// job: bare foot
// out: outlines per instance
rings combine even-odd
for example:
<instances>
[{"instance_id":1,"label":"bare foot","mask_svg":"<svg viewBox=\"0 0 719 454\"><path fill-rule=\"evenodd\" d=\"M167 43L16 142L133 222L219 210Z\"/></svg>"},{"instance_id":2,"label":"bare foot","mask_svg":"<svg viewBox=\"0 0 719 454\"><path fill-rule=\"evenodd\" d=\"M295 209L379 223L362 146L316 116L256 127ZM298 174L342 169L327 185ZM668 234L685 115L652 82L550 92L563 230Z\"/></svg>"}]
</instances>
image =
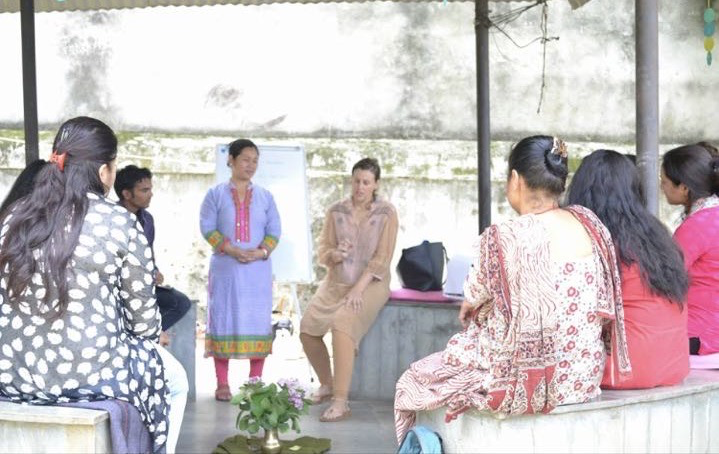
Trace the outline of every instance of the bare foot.
<instances>
[{"instance_id":1,"label":"bare foot","mask_svg":"<svg viewBox=\"0 0 719 454\"><path fill-rule=\"evenodd\" d=\"M332 387L327 385L322 385L311 395L310 400L315 404L319 404L331 398L333 393Z\"/></svg>"}]
</instances>

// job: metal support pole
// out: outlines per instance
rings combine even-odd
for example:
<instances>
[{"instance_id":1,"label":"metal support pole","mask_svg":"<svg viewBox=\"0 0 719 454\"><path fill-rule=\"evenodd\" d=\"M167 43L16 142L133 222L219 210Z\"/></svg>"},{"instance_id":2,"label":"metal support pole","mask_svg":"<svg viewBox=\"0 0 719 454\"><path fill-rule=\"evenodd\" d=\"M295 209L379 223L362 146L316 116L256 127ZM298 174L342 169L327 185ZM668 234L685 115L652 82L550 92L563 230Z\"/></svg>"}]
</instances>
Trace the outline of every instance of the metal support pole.
<instances>
[{"instance_id":1,"label":"metal support pole","mask_svg":"<svg viewBox=\"0 0 719 454\"><path fill-rule=\"evenodd\" d=\"M23 80L24 121L25 143L25 151L26 165L39 158L38 118L37 97L35 43L34 0L21 0L20 4L21 10L21 31L22 53Z\"/></svg>"},{"instance_id":2,"label":"metal support pole","mask_svg":"<svg viewBox=\"0 0 719 454\"><path fill-rule=\"evenodd\" d=\"M477 139L478 161L478 199L479 229L480 233L491 224L491 206L492 194L491 190L490 129L490 97L489 74L489 28L488 15L489 9L488 0L475 0L476 67L477 97Z\"/></svg>"},{"instance_id":3,"label":"metal support pole","mask_svg":"<svg viewBox=\"0 0 719 454\"><path fill-rule=\"evenodd\" d=\"M636 134L637 160L648 210L654 214L658 214L658 190L659 116L658 85L658 0L635 0L635 33L636 47L635 51L636 69Z\"/></svg>"}]
</instances>

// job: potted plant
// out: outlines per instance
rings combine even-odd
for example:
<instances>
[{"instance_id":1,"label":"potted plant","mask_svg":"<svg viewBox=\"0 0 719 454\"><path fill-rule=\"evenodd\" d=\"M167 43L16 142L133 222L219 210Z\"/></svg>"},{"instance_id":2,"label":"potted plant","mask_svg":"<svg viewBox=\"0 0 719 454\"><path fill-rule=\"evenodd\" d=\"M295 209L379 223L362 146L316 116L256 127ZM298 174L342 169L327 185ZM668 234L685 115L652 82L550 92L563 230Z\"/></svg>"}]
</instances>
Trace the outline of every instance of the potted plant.
<instances>
[{"instance_id":1,"label":"potted plant","mask_svg":"<svg viewBox=\"0 0 719 454\"><path fill-rule=\"evenodd\" d=\"M307 413L312 402L305 397L306 391L301 387L296 379L280 380L276 383L265 384L259 377L253 377L248 380L232 398L231 403L240 407L236 422L237 429L253 434L257 433L261 427L264 431L264 439L261 446L264 453L271 454L279 453L281 449L278 432L285 432L291 429L300 432L299 423L300 416Z\"/></svg>"}]
</instances>

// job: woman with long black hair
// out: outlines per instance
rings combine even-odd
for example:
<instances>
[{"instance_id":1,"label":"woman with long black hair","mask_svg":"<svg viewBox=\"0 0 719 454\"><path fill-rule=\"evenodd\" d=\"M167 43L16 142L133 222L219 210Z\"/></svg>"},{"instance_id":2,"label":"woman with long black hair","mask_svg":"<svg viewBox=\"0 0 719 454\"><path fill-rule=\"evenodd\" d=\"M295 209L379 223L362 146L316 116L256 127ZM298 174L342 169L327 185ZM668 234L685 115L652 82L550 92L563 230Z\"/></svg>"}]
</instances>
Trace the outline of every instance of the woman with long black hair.
<instances>
[{"instance_id":1,"label":"woman with long black hair","mask_svg":"<svg viewBox=\"0 0 719 454\"><path fill-rule=\"evenodd\" d=\"M606 364L602 386L606 388L646 388L680 383L688 374L689 364L687 345L687 310L683 306L687 291L688 279L684 266L681 252L665 226L646 209L637 168L630 159L613 150L598 150L584 158L573 178L567 197L568 205L581 205L593 211L611 233L620 270L627 342L632 370L632 378L619 382L609 359Z\"/></svg>"},{"instance_id":2,"label":"woman with long black hair","mask_svg":"<svg viewBox=\"0 0 719 454\"><path fill-rule=\"evenodd\" d=\"M151 272L154 268L147 240L129 211L105 198L114 181L117 139L112 129L98 119L79 117L64 122L55 137L50 163L39 170L31 193L11 204L3 215L0 233L0 395L16 401L43 404L109 399L125 400L137 408L153 439L155 452L173 452L181 423L187 389L185 372L176 360L156 343L160 333L160 321Z\"/></svg>"},{"instance_id":3,"label":"woman with long black hair","mask_svg":"<svg viewBox=\"0 0 719 454\"><path fill-rule=\"evenodd\" d=\"M0 206L0 217L2 217L4 213L13 203L29 194L33 189L36 176L48 162L42 159L38 159L27 165L21 172L16 179L7 195Z\"/></svg>"},{"instance_id":4,"label":"woman with long black hair","mask_svg":"<svg viewBox=\"0 0 719 454\"><path fill-rule=\"evenodd\" d=\"M719 235L719 159L716 155L716 148L706 143L682 146L668 151L662 159L661 188L670 204L684 206L683 221L674 234L674 238L681 248L684 254L685 265L691 278L687 297L688 317L688 334L691 354L705 355L719 352L719 243L716 239Z\"/></svg>"}]
</instances>

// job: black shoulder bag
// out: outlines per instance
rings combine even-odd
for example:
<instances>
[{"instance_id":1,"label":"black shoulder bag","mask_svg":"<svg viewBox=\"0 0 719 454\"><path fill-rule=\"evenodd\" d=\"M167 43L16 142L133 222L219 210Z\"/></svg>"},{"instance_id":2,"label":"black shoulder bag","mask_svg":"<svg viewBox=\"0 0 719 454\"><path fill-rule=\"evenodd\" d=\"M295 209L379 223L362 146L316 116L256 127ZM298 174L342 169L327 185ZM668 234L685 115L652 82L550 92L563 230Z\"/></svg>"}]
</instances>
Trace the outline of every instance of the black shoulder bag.
<instances>
[{"instance_id":1,"label":"black shoulder bag","mask_svg":"<svg viewBox=\"0 0 719 454\"><path fill-rule=\"evenodd\" d=\"M426 240L419 245L408 248L402 250L402 254L396 269L402 287L412 289L423 291L427 291L442 290L444 269L447 259L446 250L441 242L430 242Z\"/></svg>"}]
</instances>

